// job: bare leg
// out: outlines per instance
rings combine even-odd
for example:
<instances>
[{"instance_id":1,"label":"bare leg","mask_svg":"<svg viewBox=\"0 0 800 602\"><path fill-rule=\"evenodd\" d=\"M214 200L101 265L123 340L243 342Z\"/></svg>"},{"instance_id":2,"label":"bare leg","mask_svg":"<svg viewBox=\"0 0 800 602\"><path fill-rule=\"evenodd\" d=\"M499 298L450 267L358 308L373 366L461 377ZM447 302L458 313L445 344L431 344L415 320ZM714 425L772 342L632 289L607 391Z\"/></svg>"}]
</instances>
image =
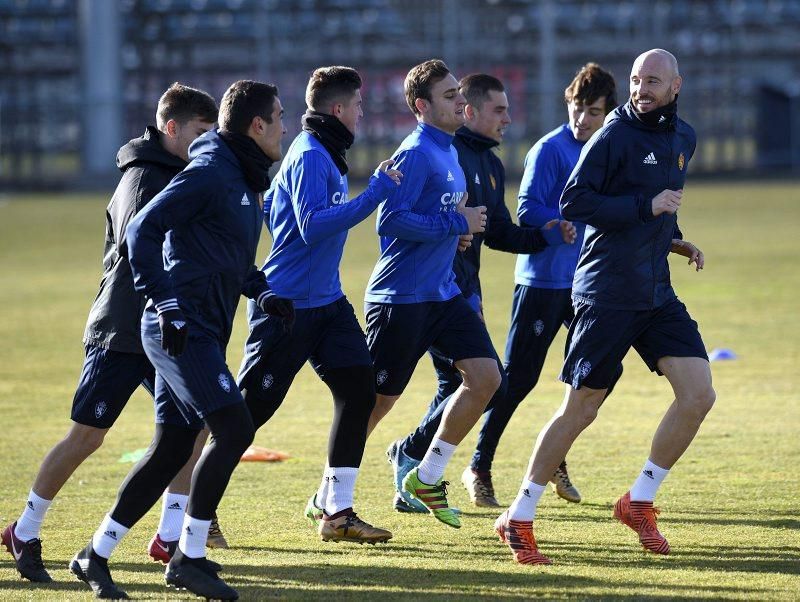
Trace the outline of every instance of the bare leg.
<instances>
[{"instance_id":1,"label":"bare leg","mask_svg":"<svg viewBox=\"0 0 800 602\"><path fill-rule=\"evenodd\" d=\"M473 358L456 362L456 366L462 374L463 381L451 398L444 412L441 424L435 437L457 446L466 436L484 412L487 404L501 383L501 377L496 359L488 358Z\"/></svg>"},{"instance_id":2,"label":"bare leg","mask_svg":"<svg viewBox=\"0 0 800 602\"><path fill-rule=\"evenodd\" d=\"M93 453L101 446L108 430L74 423L62 441L56 444L44 458L32 487L33 491L40 497L49 500L53 499L76 469Z\"/></svg>"},{"instance_id":3,"label":"bare leg","mask_svg":"<svg viewBox=\"0 0 800 602\"><path fill-rule=\"evenodd\" d=\"M369 419L367 431L367 438L369 437L376 426L390 411L401 395L391 396L377 394L375 406Z\"/></svg>"}]
</instances>

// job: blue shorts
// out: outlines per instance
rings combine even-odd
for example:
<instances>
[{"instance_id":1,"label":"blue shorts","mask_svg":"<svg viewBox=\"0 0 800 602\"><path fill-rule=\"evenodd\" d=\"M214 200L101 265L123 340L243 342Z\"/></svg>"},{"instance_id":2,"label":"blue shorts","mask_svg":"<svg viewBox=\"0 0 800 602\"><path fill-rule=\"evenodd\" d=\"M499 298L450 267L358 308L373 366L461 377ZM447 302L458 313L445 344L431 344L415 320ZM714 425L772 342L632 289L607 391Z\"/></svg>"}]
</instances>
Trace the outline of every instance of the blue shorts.
<instances>
[{"instance_id":1,"label":"blue shorts","mask_svg":"<svg viewBox=\"0 0 800 602\"><path fill-rule=\"evenodd\" d=\"M152 365L146 356L142 354L120 352L93 345L86 345L84 362L72 405L71 418L76 423L102 429L109 429L114 424L137 387L141 385L152 395L154 394L155 373Z\"/></svg>"},{"instance_id":2,"label":"blue shorts","mask_svg":"<svg viewBox=\"0 0 800 602\"><path fill-rule=\"evenodd\" d=\"M327 305L315 308L297 309L295 323L291 332L285 332L283 319L263 314L253 302L248 303L250 334L245 345L244 357L237 379L240 389L247 389L249 399L283 399L297 373L307 360L324 382L328 371L339 368L362 366L371 366L371 360L365 337L352 307L347 298L343 297Z\"/></svg>"},{"instance_id":3,"label":"blue shorts","mask_svg":"<svg viewBox=\"0 0 800 602\"><path fill-rule=\"evenodd\" d=\"M480 358L496 358L496 354L485 325L467 299L459 295L448 301L404 304L365 303L367 339L376 375L377 393L384 395L400 395L408 383L420 358L430 350L432 354L454 363L463 359Z\"/></svg>"},{"instance_id":4,"label":"blue shorts","mask_svg":"<svg viewBox=\"0 0 800 602\"><path fill-rule=\"evenodd\" d=\"M219 341L201 333L190 333L185 351L178 357L171 357L161 346L161 335L151 330L142 333L142 340L145 351L156 370L155 397L156 423L200 429L204 427L203 419L212 413L225 407L244 402L233 377L227 367L222 346Z\"/></svg>"},{"instance_id":5,"label":"blue shorts","mask_svg":"<svg viewBox=\"0 0 800 602\"><path fill-rule=\"evenodd\" d=\"M651 310L638 311L609 309L575 300L575 317L570 326L565 360L560 377L562 381L577 389L584 386L594 389L607 389L614 381L614 375L629 349L633 347L651 370L660 374L657 367L658 360L664 357L696 357L709 360L696 323L689 315L684 304L676 298L659 307Z\"/></svg>"}]
</instances>

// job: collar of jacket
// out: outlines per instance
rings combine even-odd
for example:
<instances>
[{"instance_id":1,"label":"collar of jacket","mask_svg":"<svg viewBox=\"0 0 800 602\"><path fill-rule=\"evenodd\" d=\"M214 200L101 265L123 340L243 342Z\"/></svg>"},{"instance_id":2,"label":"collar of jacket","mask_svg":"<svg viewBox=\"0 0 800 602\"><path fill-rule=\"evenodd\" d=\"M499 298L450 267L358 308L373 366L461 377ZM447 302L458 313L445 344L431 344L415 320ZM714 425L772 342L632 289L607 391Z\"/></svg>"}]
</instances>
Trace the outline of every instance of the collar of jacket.
<instances>
[{"instance_id":1,"label":"collar of jacket","mask_svg":"<svg viewBox=\"0 0 800 602\"><path fill-rule=\"evenodd\" d=\"M478 152L486 151L499 145L499 142L491 138L487 137L472 130L465 126L461 126L456 132L456 136L471 148Z\"/></svg>"},{"instance_id":2,"label":"collar of jacket","mask_svg":"<svg viewBox=\"0 0 800 602\"><path fill-rule=\"evenodd\" d=\"M452 144L454 136L432 125L420 122L415 130L424 133L431 137L436 144L443 149L447 150Z\"/></svg>"},{"instance_id":3,"label":"collar of jacket","mask_svg":"<svg viewBox=\"0 0 800 602\"><path fill-rule=\"evenodd\" d=\"M634 124L638 125L644 129L652 131L675 131L677 123L677 94L676 98L669 104L646 113L641 113L635 110L630 99L624 106L624 110L629 116Z\"/></svg>"},{"instance_id":4,"label":"collar of jacket","mask_svg":"<svg viewBox=\"0 0 800 602\"><path fill-rule=\"evenodd\" d=\"M118 168L123 171L132 164L136 162L143 162L159 164L180 171L187 167L187 161L167 151L160 142L160 132L152 125L147 127L142 136L131 140L119 150L116 159Z\"/></svg>"}]
</instances>

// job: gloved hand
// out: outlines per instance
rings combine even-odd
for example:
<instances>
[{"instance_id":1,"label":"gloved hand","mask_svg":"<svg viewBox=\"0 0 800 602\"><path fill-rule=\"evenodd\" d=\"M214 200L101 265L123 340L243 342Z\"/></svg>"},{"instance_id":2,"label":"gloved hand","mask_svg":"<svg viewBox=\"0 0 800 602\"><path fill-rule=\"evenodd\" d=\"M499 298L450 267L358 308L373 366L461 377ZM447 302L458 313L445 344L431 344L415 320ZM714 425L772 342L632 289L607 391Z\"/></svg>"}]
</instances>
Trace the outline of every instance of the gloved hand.
<instances>
[{"instance_id":1,"label":"gloved hand","mask_svg":"<svg viewBox=\"0 0 800 602\"><path fill-rule=\"evenodd\" d=\"M162 345L162 349L167 350L170 356L175 357L180 356L185 350L188 338L188 325L185 317L180 309L171 309L158 314L159 324L161 332Z\"/></svg>"},{"instance_id":2,"label":"gloved hand","mask_svg":"<svg viewBox=\"0 0 800 602\"><path fill-rule=\"evenodd\" d=\"M273 293L269 293L260 297L258 305L264 313L282 318L284 322L284 329L291 332L295 319L295 312L293 300L279 297Z\"/></svg>"}]
</instances>

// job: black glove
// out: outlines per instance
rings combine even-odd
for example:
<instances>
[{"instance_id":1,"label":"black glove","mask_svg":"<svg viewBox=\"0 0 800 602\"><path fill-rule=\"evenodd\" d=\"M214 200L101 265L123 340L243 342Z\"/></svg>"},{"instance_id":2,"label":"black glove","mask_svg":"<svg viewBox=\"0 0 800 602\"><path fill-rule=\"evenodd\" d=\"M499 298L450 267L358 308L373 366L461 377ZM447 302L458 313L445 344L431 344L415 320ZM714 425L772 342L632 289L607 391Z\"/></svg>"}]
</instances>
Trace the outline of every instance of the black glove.
<instances>
[{"instance_id":1,"label":"black glove","mask_svg":"<svg viewBox=\"0 0 800 602\"><path fill-rule=\"evenodd\" d=\"M293 300L279 297L273 293L269 293L260 297L258 305L264 313L282 318L284 322L284 329L291 332L295 319L295 312Z\"/></svg>"},{"instance_id":2,"label":"black glove","mask_svg":"<svg viewBox=\"0 0 800 602\"><path fill-rule=\"evenodd\" d=\"M188 326L184 314L178 309L172 309L163 312L158 315L162 341L162 349L167 350L170 356L177 357L181 355L185 350L188 338Z\"/></svg>"}]
</instances>

